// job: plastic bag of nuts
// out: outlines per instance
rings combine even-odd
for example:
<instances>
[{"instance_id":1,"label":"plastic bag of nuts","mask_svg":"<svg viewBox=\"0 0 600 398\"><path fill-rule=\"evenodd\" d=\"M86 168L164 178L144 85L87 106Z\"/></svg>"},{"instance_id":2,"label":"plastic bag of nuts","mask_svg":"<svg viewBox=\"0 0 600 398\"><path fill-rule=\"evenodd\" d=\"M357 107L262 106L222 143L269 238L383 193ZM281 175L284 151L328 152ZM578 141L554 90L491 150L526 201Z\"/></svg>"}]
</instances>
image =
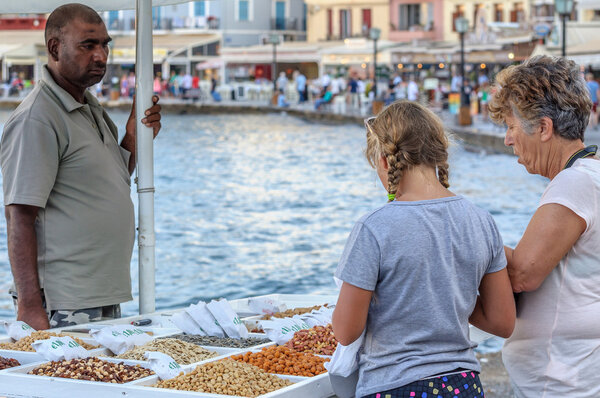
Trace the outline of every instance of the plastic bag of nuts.
<instances>
[{"instance_id":1,"label":"plastic bag of nuts","mask_svg":"<svg viewBox=\"0 0 600 398\"><path fill-rule=\"evenodd\" d=\"M6 369L8 368L20 366L20 364L16 359L10 358L5 358L0 356L0 370Z\"/></svg>"},{"instance_id":2,"label":"plastic bag of nuts","mask_svg":"<svg viewBox=\"0 0 600 398\"><path fill-rule=\"evenodd\" d=\"M292 384L291 382L268 373L256 366L228 359L224 359L199 366L189 373L180 375L174 379L160 381L154 387L180 390L249 397L254 397L274 391Z\"/></svg>"},{"instance_id":3,"label":"plastic bag of nuts","mask_svg":"<svg viewBox=\"0 0 600 398\"><path fill-rule=\"evenodd\" d=\"M142 367L138 365L133 366L124 364L123 362L117 363L102 360L91 356L90 358L55 361L43 364L35 368L28 373L34 375L57 377L91 381L95 381L121 384L153 375L153 371Z\"/></svg>"},{"instance_id":4,"label":"plastic bag of nuts","mask_svg":"<svg viewBox=\"0 0 600 398\"><path fill-rule=\"evenodd\" d=\"M323 363L330 360L308 353L295 352L284 346L270 346L264 348L259 352L247 352L243 354L231 356L231 358L237 361L249 363L259 367L269 373L283 374L308 377L312 377L326 372Z\"/></svg>"},{"instance_id":5,"label":"plastic bag of nuts","mask_svg":"<svg viewBox=\"0 0 600 398\"><path fill-rule=\"evenodd\" d=\"M23 338L15 342L9 343L0 343L0 349L31 352L35 352L35 351L31 344L38 340L46 340L53 336L60 337L66 336L67 335L52 333L54 332L40 331L35 331L29 336ZM80 339L75 337L71 337L84 348L88 350L98 348L98 346L91 345L86 343Z\"/></svg>"},{"instance_id":6,"label":"plastic bag of nuts","mask_svg":"<svg viewBox=\"0 0 600 398\"><path fill-rule=\"evenodd\" d=\"M331 324L325 326L316 326L310 329L297 331L292 338L286 344L287 347L295 351L302 352L309 352L320 355L332 355L337 346L337 341L334 336L333 330Z\"/></svg>"}]
</instances>

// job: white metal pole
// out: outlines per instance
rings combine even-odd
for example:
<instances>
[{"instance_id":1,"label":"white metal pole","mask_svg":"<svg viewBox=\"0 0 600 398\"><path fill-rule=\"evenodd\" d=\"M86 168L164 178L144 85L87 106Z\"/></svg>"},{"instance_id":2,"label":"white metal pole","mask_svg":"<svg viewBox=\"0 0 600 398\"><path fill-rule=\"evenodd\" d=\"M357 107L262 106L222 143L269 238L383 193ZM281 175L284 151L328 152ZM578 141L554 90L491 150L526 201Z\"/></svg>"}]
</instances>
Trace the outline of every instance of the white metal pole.
<instances>
[{"instance_id":1,"label":"white metal pole","mask_svg":"<svg viewBox=\"0 0 600 398\"><path fill-rule=\"evenodd\" d=\"M144 111L152 105L153 85L153 56L152 33L152 0L136 0L136 102L137 138L136 142L137 176L137 189L139 200L139 220L138 235L139 257L139 314L155 312L155 246L154 213L153 155L153 130L140 123L144 116Z\"/></svg>"}]
</instances>

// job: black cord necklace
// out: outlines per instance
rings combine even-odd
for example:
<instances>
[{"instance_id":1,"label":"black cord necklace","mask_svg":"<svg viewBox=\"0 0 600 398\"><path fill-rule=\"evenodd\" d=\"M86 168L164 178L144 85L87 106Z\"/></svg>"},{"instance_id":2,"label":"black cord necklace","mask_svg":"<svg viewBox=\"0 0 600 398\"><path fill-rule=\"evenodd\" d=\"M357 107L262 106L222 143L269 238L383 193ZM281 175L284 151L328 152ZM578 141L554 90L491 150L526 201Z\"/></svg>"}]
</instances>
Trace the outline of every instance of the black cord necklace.
<instances>
[{"instance_id":1,"label":"black cord necklace","mask_svg":"<svg viewBox=\"0 0 600 398\"><path fill-rule=\"evenodd\" d=\"M591 157L596 155L598 149L598 145L591 145L587 147L576 152L570 157L565 166L564 169L566 169L570 167L574 164L577 159Z\"/></svg>"}]
</instances>

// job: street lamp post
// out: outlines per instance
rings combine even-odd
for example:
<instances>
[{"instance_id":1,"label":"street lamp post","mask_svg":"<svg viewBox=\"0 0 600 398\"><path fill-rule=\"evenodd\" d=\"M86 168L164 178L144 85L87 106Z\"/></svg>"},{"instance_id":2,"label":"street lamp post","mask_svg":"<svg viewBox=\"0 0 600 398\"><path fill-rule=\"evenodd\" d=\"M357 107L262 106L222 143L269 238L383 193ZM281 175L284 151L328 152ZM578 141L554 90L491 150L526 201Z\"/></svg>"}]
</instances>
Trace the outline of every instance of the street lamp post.
<instances>
[{"instance_id":1,"label":"street lamp post","mask_svg":"<svg viewBox=\"0 0 600 398\"><path fill-rule=\"evenodd\" d=\"M464 39L464 34L468 31L469 25L469 21L465 17L461 16L455 19L455 30L459 33L460 39L460 64L461 78L460 101L460 111L459 118L461 119L459 124L471 124L470 117L470 110L468 109L467 102L465 98L465 62ZM465 111L465 106L467 108Z\"/></svg>"},{"instance_id":2,"label":"street lamp post","mask_svg":"<svg viewBox=\"0 0 600 398\"><path fill-rule=\"evenodd\" d=\"M562 20L562 56L565 57L566 55L566 21L567 17L572 13L574 4L574 0L554 0L555 8L557 13L561 16Z\"/></svg>"},{"instance_id":3,"label":"street lamp post","mask_svg":"<svg viewBox=\"0 0 600 398\"><path fill-rule=\"evenodd\" d=\"M280 38L278 34L271 34L269 38L269 42L273 45L273 56L272 69L273 85L274 95L276 91L277 90L276 83L277 78L276 71L276 46L281 43L280 42Z\"/></svg>"},{"instance_id":4,"label":"street lamp post","mask_svg":"<svg viewBox=\"0 0 600 398\"><path fill-rule=\"evenodd\" d=\"M369 31L369 37L373 42L374 46L373 63L374 78L373 79L373 87L374 99L378 98L377 97L377 40L379 39L381 31L379 28L371 28Z\"/></svg>"}]
</instances>

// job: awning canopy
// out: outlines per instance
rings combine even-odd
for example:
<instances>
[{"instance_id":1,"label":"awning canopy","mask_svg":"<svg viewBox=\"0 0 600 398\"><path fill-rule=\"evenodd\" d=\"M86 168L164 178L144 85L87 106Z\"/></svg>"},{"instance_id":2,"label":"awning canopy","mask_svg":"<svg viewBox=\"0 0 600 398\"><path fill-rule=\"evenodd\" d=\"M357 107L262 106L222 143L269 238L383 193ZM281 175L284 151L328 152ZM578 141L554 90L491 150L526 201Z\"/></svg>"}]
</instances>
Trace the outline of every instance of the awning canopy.
<instances>
[{"instance_id":1,"label":"awning canopy","mask_svg":"<svg viewBox=\"0 0 600 398\"><path fill-rule=\"evenodd\" d=\"M153 63L160 63L169 57L181 53L185 53L186 49L222 41L218 34L188 34L170 33L168 34L153 34ZM112 54L112 58L111 62L116 64L133 63L135 59L135 36L131 35L113 35ZM201 58L207 58L206 56Z\"/></svg>"},{"instance_id":2,"label":"awning canopy","mask_svg":"<svg viewBox=\"0 0 600 398\"><path fill-rule=\"evenodd\" d=\"M222 68L224 62L220 59L213 59L215 60L210 60L199 63L196 66L196 70L218 69Z\"/></svg>"},{"instance_id":3,"label":"awning canopy","mask_svg":"<svg viewBox=\"0 0 600 398\"><path fill-rule=\"evenodd\" d=\"M0 58L9 58L6 54L10 51L12 58L19 58L19 64L35 64L36 51L41 58L46 59L46 54L43 31L35 30L15 30L13 31L3 31L0 37ZM220 42L221 38L218 34L207 33L185 34L174 33L162 34L153 34L153 63L161 63L172 54L183 52L187 49L215 42ZM135 64L135 35L113 35L113 41L111 45L111 64ZM25 59L29 60L23 63Z\"/></svg>"},{"instance_id":4,"label":"awning canopy","mask_svg":"<svg viewBox=\"0 0 600 398\"><path fill-rule=\"evenodd\" d=\"M221 48L221 58L225 64L270 64L273 60L273 45L269 44L244 47ZM329 45L320 43L320 44L299 42L285 42L276 46L276 57L278 63L301 63L312 62L316 63L320 62L321 58L319 54L319 49L324 45Z\"/></svg>"},{"instance_id":5,"label":"awning canopy","mask_svg":"<svg viewBox=\"0 0 600 398\"><path fill-rule=\"evenodd\" d=\"M5 0L0 2L0 13L49 13L59 6L63 5L72 1L58 0L23 0L15 1ZM98 11L120 10L127 9L136 9L136 0L83 0L81 2ZM152 0L152 6L159 6L175 4L186 2L186 0Z\"/></svg>"},{"instance_id":6,"label":"awning canopy","mask_svg":"<svg viewBox=\"0 0 600 398\"><path fill-rule=\"evenodd\" d=\"M5 62L10 63L21 65L35 65L38 61L45 62L47 57L46 56L46 51L44 45L34 44L28 44L26 45L22 45L7 51L1 56Z\"/></svg>"},{"instance_id":7,"label":"awning canopy","mask_svg":"<svg viewBox=\"0 0 600 398\"><path fill-rule=\"evenodd\" d=\"M320 50L323 65L356 65L367 64L373 62L374 44L372 40L368 40L364 38L357 38L353 39L347 39L332 46ZM391 63L391 53L394 47L399 47L399 43L382 40L377 41L377 62L382 65Z\"/></svg>"}]
</instances>

